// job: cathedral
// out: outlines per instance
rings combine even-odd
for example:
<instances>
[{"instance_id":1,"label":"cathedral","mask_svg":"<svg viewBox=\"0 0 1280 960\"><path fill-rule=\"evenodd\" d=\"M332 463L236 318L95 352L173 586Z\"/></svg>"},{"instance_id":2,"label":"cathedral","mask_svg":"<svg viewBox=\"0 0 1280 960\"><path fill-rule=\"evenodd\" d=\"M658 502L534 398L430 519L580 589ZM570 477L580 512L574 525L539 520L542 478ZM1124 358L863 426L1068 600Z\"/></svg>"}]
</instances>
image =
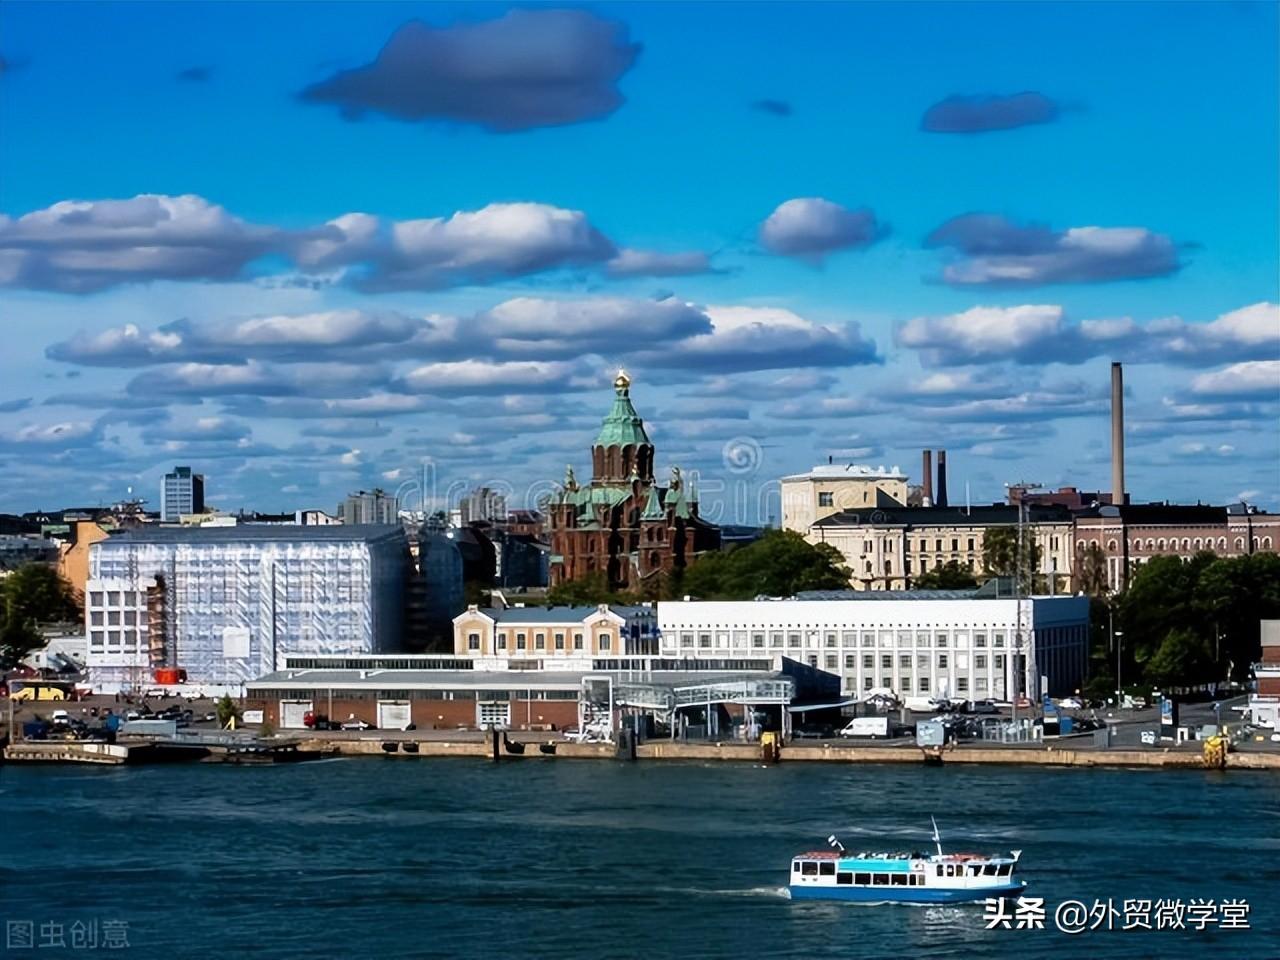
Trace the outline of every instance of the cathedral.
<instances>
[{"instance_id":1,"label":"cathedral","mask_svg":"<svg viewBox=\"0 0 1280 960\"><path fill-rule=\"evenodd\" d=\"M659 486L654 477L654 448L630 399L630 378L621 371L614 382L615 398L592 448L592 478L589 484L579 484L570 465L561 488L547 504L551 534L550 585L604 573L611 590L641 590L656 585L666 576L677 574L700 553L719 549L720 529L699 519L696 494L674 466L666 487Z\"/></svg>"}]
</instances>

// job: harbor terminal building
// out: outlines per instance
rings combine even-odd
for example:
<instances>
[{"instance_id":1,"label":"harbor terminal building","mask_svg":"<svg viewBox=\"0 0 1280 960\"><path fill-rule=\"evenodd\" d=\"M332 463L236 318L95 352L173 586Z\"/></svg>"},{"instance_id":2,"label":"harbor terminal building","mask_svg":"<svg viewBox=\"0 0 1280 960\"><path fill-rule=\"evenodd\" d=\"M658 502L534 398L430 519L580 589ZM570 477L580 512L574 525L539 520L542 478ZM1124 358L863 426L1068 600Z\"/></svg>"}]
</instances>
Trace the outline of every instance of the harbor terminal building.
<instances>
[{"instance_id":1,"label":"harbor terminal building","mask_svg":"<svg viewBox=\"0 0 1280 960\"><path fill-rule=\"evenodd\" d=\"M246 683L276 669L288 654L355 654L401 649L409 558L405 535L400 525L320 526L247 524L223 527L139 527L92 544L84 601L88 643L87 662L95 689L105 693L133 691L184 679L188 689L241 694Z\"/></svg>"},{"instance_id":2,"label":"harbor terminal building","mask_svg":"<svg viewBox=\"0 0 1280 960\"><path fill-rule=\"evenodd\" d=\"M844 591L803 593L794 598L745 601L660 602L657 607L661 655L668 657L719 657L781 655L841 677L842 694L859 698L875 691L891 691L900 698L1010 699L1016 696L1064 696L1076 692L1086 679L1090 605L1087 597L1037 596L1023 598L995 596L995 581L981 589L884 592Z\"/></svg>"}]
</instances>

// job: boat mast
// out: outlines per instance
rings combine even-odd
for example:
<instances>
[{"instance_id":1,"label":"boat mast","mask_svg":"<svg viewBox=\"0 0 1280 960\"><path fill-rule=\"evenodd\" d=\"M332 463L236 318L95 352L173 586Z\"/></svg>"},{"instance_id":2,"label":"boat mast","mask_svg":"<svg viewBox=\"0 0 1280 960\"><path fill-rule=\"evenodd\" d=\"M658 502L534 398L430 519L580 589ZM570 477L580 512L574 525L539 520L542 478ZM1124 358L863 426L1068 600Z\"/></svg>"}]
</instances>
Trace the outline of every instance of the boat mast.
<instances>
[{"instance_id":1,"label":"boat mast","mask_svg":"<svg viewBox=\"0 0 1280 960\"><path fill-rule=\"evenodd\" d=\"M933 839L936 845L938 857L943 856L939 833L935 818L931 814L931 821L933 825Z\"/></svg>"}]
</instances>

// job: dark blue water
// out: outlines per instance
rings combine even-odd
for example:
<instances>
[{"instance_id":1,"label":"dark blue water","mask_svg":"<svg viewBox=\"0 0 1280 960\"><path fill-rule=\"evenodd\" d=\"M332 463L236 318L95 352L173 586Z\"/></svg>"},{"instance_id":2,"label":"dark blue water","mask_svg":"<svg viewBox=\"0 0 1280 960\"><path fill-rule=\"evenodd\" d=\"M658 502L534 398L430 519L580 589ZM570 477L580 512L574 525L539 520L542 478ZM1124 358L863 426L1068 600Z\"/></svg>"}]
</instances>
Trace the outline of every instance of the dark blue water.
<instances>
[{"instance_id":1,"label":"dark blue water","mask_svg":"<svg viewBox=\"0 0 1280 960\"><path fill-rule=\"evenodd\" d=\"M126 922L131 958L337 957L773 958L1083 956L1095 957L1280 956L1280 777L1272 774L888 766L685 764L529 760L493 766L477 761L368 758L260 768L203 765L109 769L0 767L0 919L60 924L110 919ZM1089 931L1072 938L1050 930L984 930L983 907L793 903L784 895L789 857L836 832L850 848L927 847L929 813L937 814L949 847L990 851L1023 848L1026 878L1052 908L1063 899L1247 899L1251 931Z\"/></svg>"}]
</instances>

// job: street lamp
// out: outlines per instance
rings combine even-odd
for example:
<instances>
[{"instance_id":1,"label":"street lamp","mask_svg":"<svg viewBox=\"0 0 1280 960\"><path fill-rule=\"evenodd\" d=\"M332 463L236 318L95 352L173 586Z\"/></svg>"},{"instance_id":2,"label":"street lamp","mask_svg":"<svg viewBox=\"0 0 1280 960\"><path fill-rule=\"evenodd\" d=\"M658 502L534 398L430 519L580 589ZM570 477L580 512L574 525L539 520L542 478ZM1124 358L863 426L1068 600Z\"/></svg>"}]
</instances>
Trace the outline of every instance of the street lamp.
<instances>
[{"instance_id":1,"label":"street lamp","mask_svg":"<svg viewBox=\"0 0 1280 960\"><path fill-rule=\"evenodd\" d=\"M1114 630L1114 637L1116 641L1117 689L1117 707L1119 707L1122 699L1122 664L1123 630Z\"/></svg>"}]
</instances>

